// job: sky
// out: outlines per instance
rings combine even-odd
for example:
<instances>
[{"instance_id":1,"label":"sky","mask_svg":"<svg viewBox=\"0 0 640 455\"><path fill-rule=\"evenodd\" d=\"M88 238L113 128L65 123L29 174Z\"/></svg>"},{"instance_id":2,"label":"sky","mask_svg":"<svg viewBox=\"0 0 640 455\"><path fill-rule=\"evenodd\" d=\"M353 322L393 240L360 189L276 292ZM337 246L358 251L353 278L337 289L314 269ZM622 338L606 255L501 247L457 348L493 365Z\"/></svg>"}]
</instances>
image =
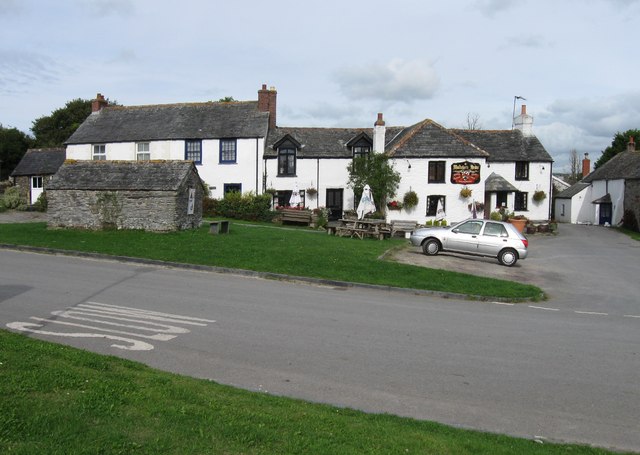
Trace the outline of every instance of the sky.
<instances>
[{"instance_id":1,"label":"sky","mask_svg":"<svg viewBox=\"0 0 640 455\"><path fill-rule=\"evenodd\" d=\"M29 133L33 120L47 115L74 99L93 99L98 92L122 105L138 105L214 101L230 95L237 100L255 100L263 83L278 90L278 126L372 127L380 111L388 126L409 126L428 118L448 128L465 128L472 117L482 129L511 129L514 106L517 115L523 102L534 119L533 131L554 159L554 172L568 172L571 149L595 161L617 133L640 127L640 61L638 57L640 0L328 0L308 2L303 0L54 0L0 0L0 124Z\"/></svg>"}]
</instances>

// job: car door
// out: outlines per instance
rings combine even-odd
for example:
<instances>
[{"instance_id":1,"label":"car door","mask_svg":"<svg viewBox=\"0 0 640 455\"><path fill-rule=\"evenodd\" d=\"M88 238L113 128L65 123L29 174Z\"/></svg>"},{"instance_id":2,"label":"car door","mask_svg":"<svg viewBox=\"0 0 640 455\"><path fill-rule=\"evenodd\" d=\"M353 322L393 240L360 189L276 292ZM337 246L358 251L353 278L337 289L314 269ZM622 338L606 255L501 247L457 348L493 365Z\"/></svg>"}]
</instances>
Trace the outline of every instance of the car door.
<instances>
[{"instance_id":1,"label":"car door","mask_svg":"<svg viewBox=\"0 0 640 455\"><path fill-rule=\"evenodd\" d=\"M487 221L483 230L480 236L478 236L478 253L484 255L497 257L498 252L508 244L509 236L507 230L502 224L489 221Z\"/></svg>"},{"instance_id":2,"label":"car door","mask_svg":"<svg viewBox=\"0 0 640 455\"><path fill-rule=\"evenodd\" d=\"M444 245L444 249L454 251L472 253L477 253L478 247L478 237L482 229L484 222L481 220L470 220L460 224L453 228Z\"/></svg>"}]
</instances>

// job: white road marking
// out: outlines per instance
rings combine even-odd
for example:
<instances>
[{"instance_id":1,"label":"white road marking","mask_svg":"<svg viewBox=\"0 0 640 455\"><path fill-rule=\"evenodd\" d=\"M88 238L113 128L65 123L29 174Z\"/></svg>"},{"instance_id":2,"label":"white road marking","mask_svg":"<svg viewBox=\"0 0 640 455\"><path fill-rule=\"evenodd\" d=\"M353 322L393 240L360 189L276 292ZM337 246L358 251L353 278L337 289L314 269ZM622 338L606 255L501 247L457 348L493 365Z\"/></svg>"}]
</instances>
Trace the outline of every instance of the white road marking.
<instances>
[{"instance_id":1,"label":"white road marking","mask_svg":"<svg viewBox=\"0 0 640 455\"><path fill-rule=\"evenodd\" d=\"M102 323L100 324L136 329L144 331L149 331L181 334L190 332L190 330L186 328L144 321L137 319L123 318L112 316L98 316L103 319L94 319L80 316L97 316L91 312L67 310L65 311L54 311L50 314L70 319L91 322ZM112 319L120 321L135 322L140 322L148 325L149 327L138 325L121 324L102 320L104 319Z\"/></svg>"},{"instance_id":2,"label":"white road marking","mask_svg":"<svg viewBox=\"0 0 640 455\"><path fill-rule=\"evenodd\" d=\"M491 302L494 304L499 305L509 306L513 306L516 305L512 303L498 302Z\"/></svg>"},{"instance_id":3,"label":"white road marking","mask_svg":"<svg viewBox=\"0 0 640 455\"><path fill-rule=\"evenodd\" d=\"M597 312L585 311L574 311L575 313L580 314L593 315L597 315L608 316L608 313Z\"/></svg>"},{"instance_id":4,"label":"white road marking","mask_svg":"<svg viewBox=\"0 0 640 455\"><path fill-rule=\"evenodd\" d=\"M640 320L640 315L625 315L622 317L633 318L639 318Z\"/></svg>"},{"instance_id":5,"label":"white road marking","mask_svg":"<svg viewBox=\"0 0 640 455\"><path fill-rule=\"evenodd\" d=\"M95 302L87 302L65 310L50 313L57 318L46 319L37 317L29 318L40 323L22 322L7 323L7 327L17 330L54 336L78 338L102 338L125 342L132 345L114 344L110 346L120 349L133 350L154 350L154 345L138 340L124 337L119 335L148 339L156 341L169 341L181 334L191 333L191 329L181 326L204 327L217 321L213 320L192 317ZM45 324L80 328L101 333L84 333L55 332L50 330L40 330ZM71 320L87 322L93 325L89 325L76 322L67 322Z\"/></svg>"},{"instance_id":6,"label":"white road marking","mask_svg":"<svg viewBox=\"0 0 640 455\"><path fill-rule=\"evenodd\" d=\"M117 341L121 341L132 344L129 346L118 344L111 344L111 347L126 350L150 350L154 349L154 346L148 343L141 341L107 334L85 333L63 333L46 331L34 329L33 327L44 327L40 324L38 324L23 322L16 322L7 324L8 327L20 331L53 336L59 336L77 338L102 338Z\"/></svg>"},{"instance_id":7,"label":"white road marking","mask_svg":"<svg viewBox=\"0 0 640 455\"><path fill-rule=\"evenodd\" d=\"M176 335L159 334L151 335L146 335L117 330L109 329L93 326L62 321L54 319L47 319L35 317L30 317L30 319L51 324L56 324L81 328L98 330L103 332L140 337L159 341L168 341L176 337Z\"/></svg>"},{"instance_id":8,"label":"white road marking","mask_svg":"<svg viewBox=\"0 0 640 455\"><path fill-rule=\"evenodd\" d=\"M539 306L529 305L529 308L538 309L549 311L560 311L560 310L556 308L544 307Z\"/></svg>"}]
</instances>

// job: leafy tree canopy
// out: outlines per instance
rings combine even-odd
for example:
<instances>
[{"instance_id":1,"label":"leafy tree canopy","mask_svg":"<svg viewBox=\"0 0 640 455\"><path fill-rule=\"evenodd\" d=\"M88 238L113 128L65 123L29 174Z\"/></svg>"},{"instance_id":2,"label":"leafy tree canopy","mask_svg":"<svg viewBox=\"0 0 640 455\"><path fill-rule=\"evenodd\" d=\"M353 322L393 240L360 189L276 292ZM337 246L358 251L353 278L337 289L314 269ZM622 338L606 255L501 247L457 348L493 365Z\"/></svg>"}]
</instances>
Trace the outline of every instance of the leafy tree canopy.
<instances>
[{"instance_id":1,"label":"leafy tree canopy","mask_svg":"<svg viewBox=\"0 0 640 455\"><path fill-rule=\"evenodd\" d=\"M362 193L364 186L368 184L371 188L376 206L378 210L382 211L386 204L387 199L394 196L399 185L401 178L399 173L395 171L389 162L389 157L382 153L374 153L369 156L360 156L355 158L348 164L347 169L349 173L349 177L348 186L352 188L357 196Z\"/></svg>"},{"instance_id":2,"label":"leafy tree canopy","mask_svg":"<svg viewBox=\"0 0 640 455\"><path fill-rule=\"evenodd\" d=\"M28 148L32 146L32 140L29 136L15 128L5 128L0 123L0 181L6 180L11 173L23 157Z\"/></svg>"},{"instance_id":3,"label":"leafy tree canopy","mask_svg":"<svg viewBox=\"0 0 640 455\"><path fill-rule=\"evenodd\" d=\"M221 98L217 101L220 102L224 102L222 103L230 102L234 102L238 100L235 100L233 96L227 96L223 98Z\"/></svg>"},{"instance_id":4,"label":"leafy tree canopy","mask_svg":"<svg viewBox=\"0 0 640 455\"><path fill-rule=\"evenodd\" d=\"M611 145L606 148L602 153L601 157L595 162L595 169L601 166L619 153L626 151L630 136L633 137L636 144L640 142L640 129L631 129L621 133L619 132L615 135Z\"/></svg>"},{"instance_id":5,"label":"leafy tree canopy","mask_svg":"<svg viewBox=\"0 0 640 455\"><path fill-rule=\"evenodd\" d=\"M31 129L35 137L35 147L62 147L64 143L90 114L92 100L86 100L78 98L70 101L66 103L65 107L57 109L48 116L41 117L33 121L33 125Z\"/></svg>"}]
</instances>

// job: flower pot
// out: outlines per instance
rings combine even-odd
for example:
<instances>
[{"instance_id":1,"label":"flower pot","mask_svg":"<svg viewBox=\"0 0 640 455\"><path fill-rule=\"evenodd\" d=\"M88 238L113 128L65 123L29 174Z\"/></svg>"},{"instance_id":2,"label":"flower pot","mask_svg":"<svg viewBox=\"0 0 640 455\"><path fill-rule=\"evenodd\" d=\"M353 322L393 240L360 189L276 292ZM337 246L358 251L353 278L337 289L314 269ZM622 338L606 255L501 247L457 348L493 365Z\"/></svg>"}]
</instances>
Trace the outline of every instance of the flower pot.
<instances>
[{"instance_id":1,"label":"flower pot","mask_svg":"<svg viewBox=\"0 0 640 455\"><path fill-rule=\"evenodd\" d=\"M515 219L511 218L507 220L509 221L508 222L514 225L518 231L522 233L523 232L526 225L527 221L526 219Z\"/></svg>"}]
</instances>

